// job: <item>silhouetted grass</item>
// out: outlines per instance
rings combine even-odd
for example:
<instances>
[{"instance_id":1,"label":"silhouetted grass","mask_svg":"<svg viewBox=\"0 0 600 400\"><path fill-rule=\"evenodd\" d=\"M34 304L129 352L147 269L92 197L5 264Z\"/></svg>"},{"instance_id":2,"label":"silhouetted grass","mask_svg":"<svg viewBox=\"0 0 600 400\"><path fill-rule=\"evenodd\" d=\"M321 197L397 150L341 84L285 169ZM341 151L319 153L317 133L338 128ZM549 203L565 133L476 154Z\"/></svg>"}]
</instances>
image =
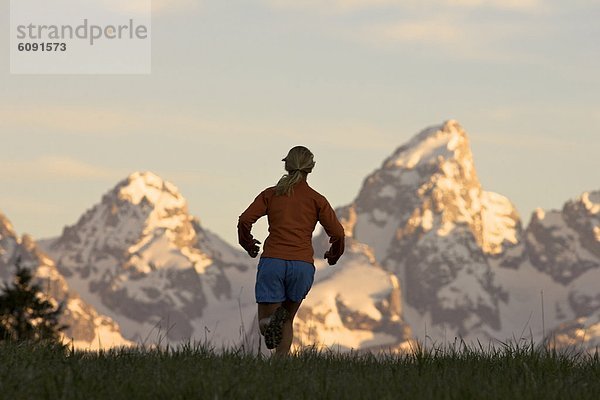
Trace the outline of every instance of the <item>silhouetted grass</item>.
<instances>
[{"instance_id":1,"label":"silhouetted grass","mask_svg":"<svg viewBox=\"0 0 600 400\"><path fill-rule=\"evenodd\" d=\"M499 347L476 348L463 345L428 349L418 346L408 354L337 353L332 351L305 350L291 357L283 359L249 355L240 350L217 352L203 345L189 345L164 349L133 348L91 352L77 351L61 346L5 343L0 345L0 398L5 399L189 399L193 398L210 399L423 399L600 399L600 361L598 356L576 351L559 353L530 345L503 345Z\"/></svg>"}]
</instances>

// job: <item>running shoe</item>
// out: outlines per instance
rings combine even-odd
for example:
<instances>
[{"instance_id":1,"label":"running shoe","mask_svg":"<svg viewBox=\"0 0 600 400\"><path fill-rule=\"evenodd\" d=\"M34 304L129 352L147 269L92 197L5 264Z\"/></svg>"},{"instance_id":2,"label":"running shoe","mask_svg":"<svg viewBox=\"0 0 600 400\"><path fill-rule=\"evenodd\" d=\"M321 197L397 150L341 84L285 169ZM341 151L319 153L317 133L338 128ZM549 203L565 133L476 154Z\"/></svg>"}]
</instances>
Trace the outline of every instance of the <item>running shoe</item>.
<instances>
[{"instance_id":1,"label":"running shoe","mask_svg":"<svg viewBox=\"0 0 600 400\"><path fill-rule=\"evenodd\" d=\"M275 311L271 317L269 322L265 329L264 334L266 346L268 349L272 349L276 348L280 344L282 337L282 333L283 325L285 321L288 317L288 312L284 307L280 306Z\"/></svg>"}]
</instances>

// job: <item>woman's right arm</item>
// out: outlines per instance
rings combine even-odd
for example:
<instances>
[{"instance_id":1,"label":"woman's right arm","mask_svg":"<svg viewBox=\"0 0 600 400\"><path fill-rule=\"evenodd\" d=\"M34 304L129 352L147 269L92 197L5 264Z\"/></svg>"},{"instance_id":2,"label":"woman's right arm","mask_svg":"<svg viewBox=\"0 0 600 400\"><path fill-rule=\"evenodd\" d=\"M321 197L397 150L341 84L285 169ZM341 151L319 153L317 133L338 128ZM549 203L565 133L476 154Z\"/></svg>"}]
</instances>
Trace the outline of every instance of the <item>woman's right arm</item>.
<instances>
[{"instance_id":1,"label":"woman's right arm","mask_svg":"<svg viewBox=\"0 0 600 400\"><path fill-rule=\"evenodd\" d=\"M238 234L238 239L239 243L248 253L253 258L257 256L260 249L258 245L261 242L253 238L251 231L252 225L261 217L267 214L267 202L265 194L263 190L255 199L245 211L239 216L237 228Z\"/></svg>"}]
</instances>

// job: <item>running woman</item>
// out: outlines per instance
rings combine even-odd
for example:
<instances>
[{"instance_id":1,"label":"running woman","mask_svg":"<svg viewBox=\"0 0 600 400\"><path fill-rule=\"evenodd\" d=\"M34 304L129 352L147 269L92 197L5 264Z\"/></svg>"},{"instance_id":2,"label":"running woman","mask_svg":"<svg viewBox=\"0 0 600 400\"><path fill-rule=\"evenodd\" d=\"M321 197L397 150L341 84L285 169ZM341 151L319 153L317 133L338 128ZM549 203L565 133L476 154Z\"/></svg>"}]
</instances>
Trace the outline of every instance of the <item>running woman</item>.
<instances>
[{"instance_id":1,"label":"running woman","mask_svg":"<svg viewBox=\"0 0 600 400\"><path fill-rule=\"evenodd\" d=\"M297 146L292 148L284 159L286 173L279 181L276 186L270 187L261 192L247 209L240 215L237 226L239 243L254 259L260 251L259 242L251 234L252 225L262 216L267 215L269 227L269 234L265 242L258 266L255 290L260 332L264 336L267 348L276 350L276 355L288 355L293 339L293 321L302 301L308 293L313 283L315 271L313 255L312 236L316 223L320 222L330 239L330 249L323 254L329 265L334 265L344 252L344 230L327 199L309 186L306 178L315 165L313 153L304 146Z\"/></svg>"}]
</instances>

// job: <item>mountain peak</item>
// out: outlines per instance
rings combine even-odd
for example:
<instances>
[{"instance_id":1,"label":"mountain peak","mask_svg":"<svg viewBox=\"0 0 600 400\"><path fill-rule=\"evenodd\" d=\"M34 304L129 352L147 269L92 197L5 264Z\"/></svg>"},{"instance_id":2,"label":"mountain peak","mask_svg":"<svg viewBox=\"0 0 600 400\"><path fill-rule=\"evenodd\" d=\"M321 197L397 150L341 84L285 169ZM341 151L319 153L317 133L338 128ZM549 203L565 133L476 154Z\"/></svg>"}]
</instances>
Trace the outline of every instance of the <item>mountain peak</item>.
<instances>
[{"instance_id":1,"label":"mountain peak","mask_svg":"<svg viewBox=\"0 0 600 400\"><path fill-rule=\"evenodd\" d=\"M175 186L152 172L134 172L120 182L111 190L103 196L101 201L84 213L74 225L64 227L61 237L49 241L48 248L53 251L63 249L76 250L81 252L78 257L98 253L98 258L105 257L109 252L119 261L124 254L130 254L130 249L135 252L144 246L148 247L154 241L166 240L160 243L166 246L168 241L176 243L175 247L185 247L196 240L191 217L188 213L187 202Z\"/></svg>"},{"instance_id":2,"label":"mountain peak","mask_svg":"<svg viewBox=\"0 0 600 400\"><path fill-rule=\"evenodd\" d=\"M534 213L525 235L527 251L534 267L552 277L554 281L566 285L571 283L589 270L600 269L600 191L594 192L585 192L575 199L570 200L565 203L561 210L555 210L545 211L538 208Z\"/></svg>"},{"instance_id":3,"label":"mountain peak","mask_svg":"<svg viewBox=\"0 0 600 400\"><path fill-rule=\"evenodd\" d=\"M432 136L443 136L449 140L456 136L467 136L465 131L457 120L451 119L443 122L443 123L431 126L426 128L420 132L413 138L411 142L416 142L424 140Z\"/></svg>"},{"instance_id":4,"label":"mountain peak","mask_svg":"<svg viewBox=\"0 0 600 400\"><path fill-rule=\"evenodd\" d=\"M145 199L154 206L162 205L165 208L181 208L185 207L186 202L176 186L169 182L164 180L155 173L148 171L138 171L131 174L117 185L115 189L119 198L130 202L133 204L139 204Z\"/></svg>"},{"instance_id":5,"label":"mountain peak","mask_svg":"<svg viewBox=\"0 0 600 400\"><path fill-rule=\"evenodd\" d=\"M458 157L458 153L470 153L467 135L457 120L448 120L441 124L426 128L414 137L406 144L398 148L385 162L383 167L394 168L412 169L419 165L424 165L437 162L440 157L444 159L454 158Z\"/></svg>"},{"instance_id":6,"label":"mountain peak","mask_svg":"<svg viewBox=\"0 0 600 400\"><path fill-rule=\"evenodd\" d=\"M517 243L520 227L520 220L512 204L503 196L483 190L477 175L467 133L456 120L449 120L441 124L424 129L405 144L397 148L391 156L383 162L383 166L366 178L359 194L352 205L342 210L341 217L347 229L357 240L365 242L373 247L379 260L384 260L396 243L408 243L417 236L428 234L444 237L455 230L459 235L471 236L484 253L497 254L502 252L506 243ZM465 229L471 233L464 233Z\"/></svg>"}]
</instances>

